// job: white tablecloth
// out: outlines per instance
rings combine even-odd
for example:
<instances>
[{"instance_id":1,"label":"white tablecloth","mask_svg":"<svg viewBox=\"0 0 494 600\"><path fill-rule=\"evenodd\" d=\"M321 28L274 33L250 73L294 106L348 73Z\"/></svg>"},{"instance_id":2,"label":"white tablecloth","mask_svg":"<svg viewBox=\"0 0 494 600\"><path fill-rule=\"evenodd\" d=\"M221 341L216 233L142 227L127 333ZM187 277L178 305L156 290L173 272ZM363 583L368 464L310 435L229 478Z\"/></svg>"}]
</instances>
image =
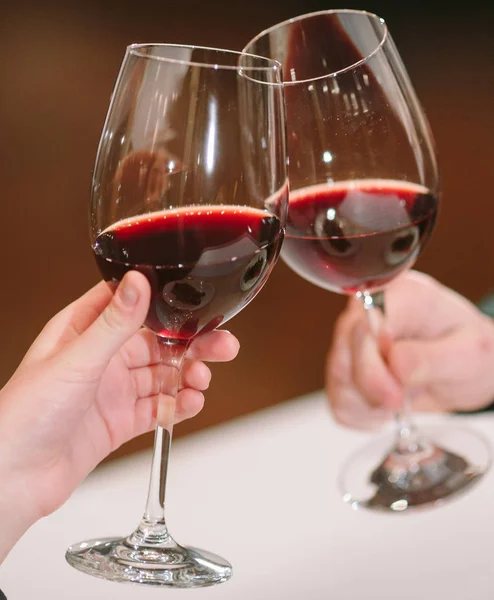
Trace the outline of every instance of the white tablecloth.
<instances>
[{"instance_id":1,"label":"white tablecloth","mask_svg":"<svg viewBox=\"0 0 494 600\"><path fill-rule=\"evenodd\" d=\"M150 455L148 451L98 468L83 484L64 507L32 528L14 549L0 569L0 586L11 600L61 600L167 598L191 597L244 600L409 600L493 600L494 591L494 469L470 493L441 507L412 514L384 515L366 511L356 512L342 502L335 480L343 460L374 434L363 434L341 429L331 421L322 394L313 394L174 442L167 496L167 521L172 534L179 542L204 548L226 557L234 566L233 578L226 584L197 590L172 590L106 582L79 573L66 564L63 555L68 544L92 538L129 533L141 516L147 490ZM432 418L436 421L467 420L494 441L494 416Z\"/></svg>"}]
</instances>

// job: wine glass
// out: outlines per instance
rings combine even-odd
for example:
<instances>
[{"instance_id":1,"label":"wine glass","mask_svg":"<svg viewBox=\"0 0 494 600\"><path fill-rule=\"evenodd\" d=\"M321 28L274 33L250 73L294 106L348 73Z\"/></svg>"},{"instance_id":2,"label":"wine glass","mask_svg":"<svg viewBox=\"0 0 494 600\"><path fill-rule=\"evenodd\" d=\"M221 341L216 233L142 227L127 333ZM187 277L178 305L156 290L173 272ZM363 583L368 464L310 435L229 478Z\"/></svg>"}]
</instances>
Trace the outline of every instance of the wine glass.
<instances>
[{"instance_id":1,"label":"wine glass","mask_svg":"<svg viewBox=\"0 0 494 600\"><path fill-rule=\"evenodd\" d=\"M290 195L286 234L281 256L296 273L318 286L341 294L354 295L362 301L370 321L371 329L377 336L384 319L384 289L389 282L412 265L430 237L438 212L439 184L438 168L431 131L385 22L374 14L354 10L330 10L300 16L267 29L251 41L243 50L278 60L283 66L288 132ZM468 488L487 470L490 459L489 448L478 434L451 426L431 434L416 429L410 417L410 399L415 390L407 390L407 401L397 419L397 430L391 439L382 439L364 448L346 464L340 480L344 499L354 507L399 511L436 502Z\"/></svg>"},{"instance_id":2,"label":"wine glass","mask_svg":"<svg viewBox=\"0 0 494 600\"><path fill-rule=\"evenodd\" d=\"M91 240L96 262L105 280L114 287L131 268L146 274L153 291L145 326L155 333L161 356L161 390L157 400L157 423L148 497L143 518L136 530L126 538L103 538L72 545L65 554L69 564L86 573L110 580L185 588L211 585L229 580L232 570L228 561L207 552L179 545L170 535L165 521L165 488L177 393L184 356L192 339L227 322L256 296L266 281L278 257L284 233L288 201L287 166L284 95L280 65L272 60L229 51L182 45L148 44L129 46L118 77L98 149L92 188L90 215Z\"/></svg>"}]
</instances>

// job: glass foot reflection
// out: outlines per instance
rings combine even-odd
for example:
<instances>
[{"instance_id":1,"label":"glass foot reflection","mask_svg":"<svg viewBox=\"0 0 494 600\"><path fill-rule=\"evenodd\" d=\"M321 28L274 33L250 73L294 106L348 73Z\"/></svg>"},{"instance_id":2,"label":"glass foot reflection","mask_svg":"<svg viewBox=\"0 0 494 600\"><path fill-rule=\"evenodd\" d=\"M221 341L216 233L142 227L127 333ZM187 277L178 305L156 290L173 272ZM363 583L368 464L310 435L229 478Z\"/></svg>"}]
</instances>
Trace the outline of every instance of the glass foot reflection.
<instances>
[{"instance_id":1,"label":"glass foot reflection","mask_svg":"<svg viewBox=\"0 0 494 600\"><path fill-rule=\"evenodd\" d=\"M340 483L344 501L348 503L355 509L364 508L374 510L397 512L434 505L446 500L471 488L487 471L490 465L491 457L490 446L479 433L467 429L449 426L443 429L421 428L422 440L416 452L408 453L390 452L394 441L392 436L375 441L363 448L347 462L341 474Z\"/></svg>"},{"instance_id":2,"label":"glass foot reflection","mask_svg":"<svg viewBox=\"0 0 494 600\"><path fill-rule=\"evenodd\" d=\"M162 586L189 588L210 586L227 581L231 577L232 567L227 561L213 554L193 548L176 545L172 548L142 547L133 547L126 538L105 538L79 543L68 548L66 558L70 565L87 574L113 581Z\"/></svg>"}]
</instances>

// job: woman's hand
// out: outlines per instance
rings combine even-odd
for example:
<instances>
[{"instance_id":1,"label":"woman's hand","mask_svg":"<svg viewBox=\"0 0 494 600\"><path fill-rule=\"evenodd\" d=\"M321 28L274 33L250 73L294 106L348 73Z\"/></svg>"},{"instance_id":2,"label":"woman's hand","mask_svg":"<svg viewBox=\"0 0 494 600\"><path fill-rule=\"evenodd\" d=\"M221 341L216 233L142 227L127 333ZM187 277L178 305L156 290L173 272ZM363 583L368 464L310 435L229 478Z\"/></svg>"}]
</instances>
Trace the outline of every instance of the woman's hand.
<instances>
[{"instance_id":1,"label":"woman's hand","mask_svg":"<svg viewBox=\"0 0 494 600\"><path fill-rule=\"evenodd\" d=\"M149 306L150 289L146 278L141 273L129 272L123 280L114 295L103 281L59 313L47 324L8 383L0 392L0 476L3 482L0 498L0 511L3 541L0 545L0 561L20 535L35 521L58 508L93 468L112 451L127 441L154 428L156 419L156 403L159 390L159 350L155 335L141 328ZM203 391L208 387L211 375L203 361L228 361L235 357L240 347L236 338L226 331L214 331L194 340L187 353L181 385L176 404L176 421L192 417L200 411L204 402ZM9 524L11 534L6 533L5 523Z\"/></svg>"}]
</instances>

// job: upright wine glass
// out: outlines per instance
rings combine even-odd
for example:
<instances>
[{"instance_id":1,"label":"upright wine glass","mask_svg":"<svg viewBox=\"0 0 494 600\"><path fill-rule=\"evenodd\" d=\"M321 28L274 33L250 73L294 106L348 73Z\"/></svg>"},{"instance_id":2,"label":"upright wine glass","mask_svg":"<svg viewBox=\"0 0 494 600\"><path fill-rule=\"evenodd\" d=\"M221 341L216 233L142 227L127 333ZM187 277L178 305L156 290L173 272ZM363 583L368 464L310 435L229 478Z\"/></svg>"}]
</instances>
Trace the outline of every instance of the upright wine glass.
<instances>
[{"instance_id":1,"label":"upright wine glass","mask_svg":"<svg viewBox=\"0 0 494 600\"><path fill-rule=\"evenodd\" d=\"M106 538L80 543L69 548L66 557L71 565L89 574L111 580L186 588L205 586L226 581L231 575L231 564L216 555L179 545L169 534L165 520L165 488L177 392L184 355L193 337L224 324L254 298L266 281L279 254L284 232L288 202L284 96L280 65L273 60L227 51L189 46L149 44L129 46L115 87L97 154L90 211L92 248L104 280L115 286L131 268L146 274L153 292L145 326L155 333L161 353L161 389L157 403L157 424L148 497L143 519L131 536L115 539Z\"/></svg>"},{"instance_id":2,"label":"upright wine glass","mask_svg":"<svg viewBox=\"0 0 494 600\"><path fill-rule=\"evenodd\" d=\"M301 16L274 26L255 37L243 50L278 60L283 66L288 130L290 196L286 235L281 257L296 273L320 287L342 294L354 295L364 303L373 331L377 334L384 318L384 289L391 280L413 264L432 232L438 208L439 186L438 170L431 132L400 57L383 20L371 13L349 10L330 10ZM467 488L485 472L489 465L490 453L483 439L475 433L450 426L431 436L417 431L409 415L409 402L413 390L408 390L408 399L397 419L397 430L394 438L380 440L366 447L348 462L341 477L344 499L353 506L396 511L435 502Z\"/></svg>"}]
</instances>

